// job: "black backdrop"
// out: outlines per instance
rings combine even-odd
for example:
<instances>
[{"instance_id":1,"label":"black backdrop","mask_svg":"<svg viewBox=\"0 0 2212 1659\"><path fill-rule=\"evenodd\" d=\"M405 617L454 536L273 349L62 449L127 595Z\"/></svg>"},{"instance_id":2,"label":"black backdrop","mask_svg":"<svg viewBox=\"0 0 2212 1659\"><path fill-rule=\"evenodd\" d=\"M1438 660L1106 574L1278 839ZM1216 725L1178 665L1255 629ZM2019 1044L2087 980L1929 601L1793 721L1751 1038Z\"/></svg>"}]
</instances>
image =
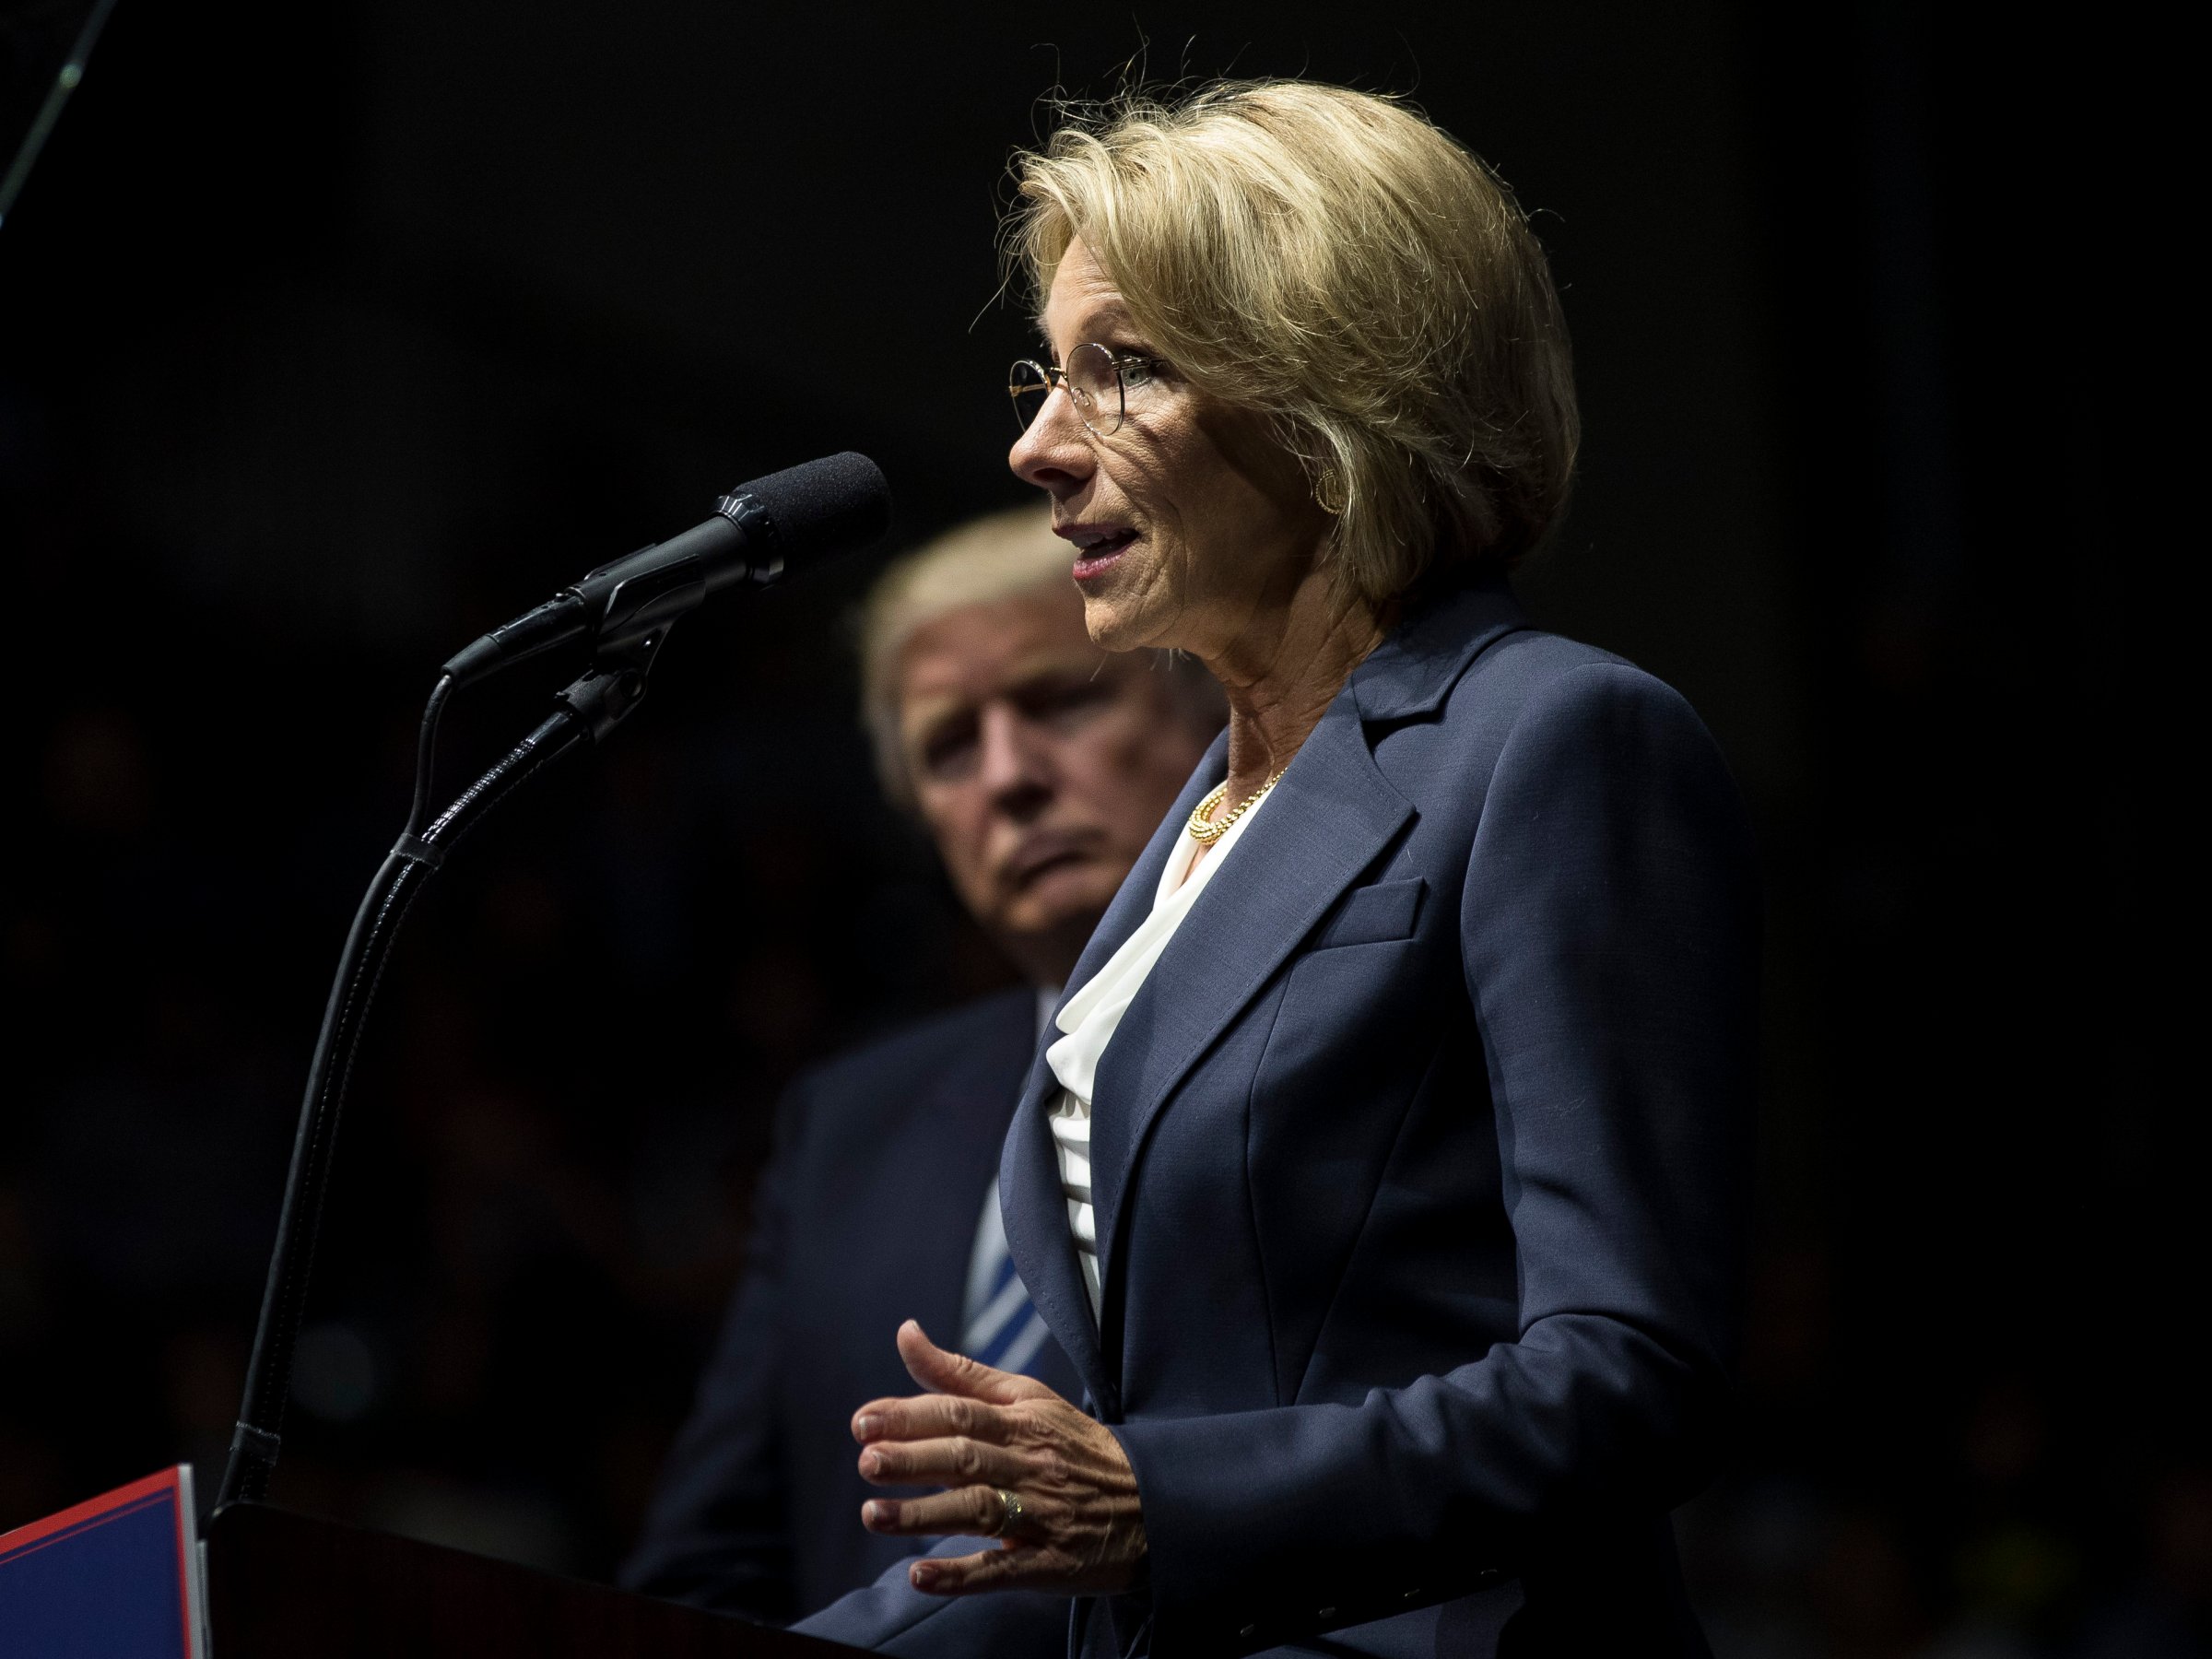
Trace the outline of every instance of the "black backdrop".
<instances>
[{"instance_id":1,"label":"black backdrop","mask_svg":"<svg viewBox=\"0 0 2212 1659\"><path fill-rule=\"evenodd\" d=\"M2205 1615L2212 1483L2163 1339L2190 1231L2149 1045L2137 648L2114 585L2112 378L2064 229L2103 167L2093 40L2033 50L1904 5L1865 3L1788 23L1735 6L1104 8L1068 19L1027 9L458 4L123 5L0 244L0 537L12 590L15 864L4 906L8 1108L0 1116L0 1527L182 1456L219 1465L322 984L359 887L402 818L414 711L448 651L591 565L695 522L729 483L839 447L874 453L893 479L904 541L1013 498L1000 366L1030 343L992 251L1007 151L1048 123L1047 90L1109 91L1134 53L1153 76L1298 72L1404 93L1497 162L1540 216L1574 329L1589 439L1573 518L1524 589L1544 621L1628 653L1683 688L1720 735L1758 815L1771 906L1760 1253L1739 1459L1681 1529L1723 1653L2152 1653ZM460 857L404 947L351 1108L278 1499L567 1570L605 1574L623 1547L733 1273L774 1092L806 1061L1004 975L867 782L844 632L867 562L686 625L641 716ZM533 720L553 677L472 698L448 725L453 772Z\"/></svg>"}]
</instances>

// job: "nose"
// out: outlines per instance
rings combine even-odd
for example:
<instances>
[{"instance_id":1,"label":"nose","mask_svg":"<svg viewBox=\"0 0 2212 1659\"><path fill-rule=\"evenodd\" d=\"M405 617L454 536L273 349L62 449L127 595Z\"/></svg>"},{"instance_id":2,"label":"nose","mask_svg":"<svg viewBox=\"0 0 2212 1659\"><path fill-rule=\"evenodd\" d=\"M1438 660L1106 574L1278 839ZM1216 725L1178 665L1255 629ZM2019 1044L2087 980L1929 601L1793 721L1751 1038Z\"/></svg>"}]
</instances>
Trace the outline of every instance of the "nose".
<instances>
[{"instance_id":1,"label":"nose","mask_svg":"<svg viewBox=\"0 0 2212 1659\"><path fill-rule=\"evenodd\" d=\"M981 781L994 809L1018 821L1032 818L1053 798L1054 782L1047 756L1018 712L1001 704L986 707L982 715L979 736Z\"/></svg>"},{"instance_id":2,"label":"nose","mask_svg":"<svg viewBox=\"0 0 2212 1659\"><path fill-rule=\"evenodd\" d=\"M1009 451L1008 463L1015 475L1062 500L1076 492L1096 467L1088 435L1065 383L1052 390L1038 415Z\"/></svg>"}]
</instances>

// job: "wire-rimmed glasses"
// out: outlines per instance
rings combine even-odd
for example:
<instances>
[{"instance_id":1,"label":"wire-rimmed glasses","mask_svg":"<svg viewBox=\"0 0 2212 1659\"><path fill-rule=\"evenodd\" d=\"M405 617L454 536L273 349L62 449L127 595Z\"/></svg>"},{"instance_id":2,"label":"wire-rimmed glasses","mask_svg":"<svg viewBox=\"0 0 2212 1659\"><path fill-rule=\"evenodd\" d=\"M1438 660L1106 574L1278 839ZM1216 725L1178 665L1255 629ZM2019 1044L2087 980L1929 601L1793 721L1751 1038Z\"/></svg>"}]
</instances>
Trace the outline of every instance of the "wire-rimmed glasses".
<instances>
[{"instance_id":1,"label":"wire-rimmed glasses","mask_svg":"<svg viewBox=\"0 0 2212 1659\"><path fill-rule=\"evenodd\" d=\"M1051 366L1030 359L1017 360L1010 369L1008 388L1019 429L1025 433L1035 421L1056 385L1066 390L1087 429L1100 438L1110 436L1121 427L1125 414L1127 387L1147 384L1159 366L1156 359L1131 354L1117 355L1103 345L1089 343L1070 350L1065 366Z\"/></svg>"}]
</instances>

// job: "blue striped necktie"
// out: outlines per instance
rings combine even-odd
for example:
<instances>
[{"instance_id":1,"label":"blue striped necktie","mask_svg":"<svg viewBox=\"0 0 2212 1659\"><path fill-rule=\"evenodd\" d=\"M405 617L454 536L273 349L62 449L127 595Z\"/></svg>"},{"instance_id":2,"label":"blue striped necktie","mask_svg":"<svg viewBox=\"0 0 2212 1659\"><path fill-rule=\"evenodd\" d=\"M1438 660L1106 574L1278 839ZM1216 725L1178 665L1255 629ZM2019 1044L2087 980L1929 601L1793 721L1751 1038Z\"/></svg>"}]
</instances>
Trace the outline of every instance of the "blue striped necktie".
<instances>
[{"instance_id":1,"label":"blue striped necktie","mask_svg":"<svg viewBox=\"0 0 2212 1659\"><path fill-rule=\"evenodd\" d=\"M960 1347L961 1352L997 1370L1023 1372L1038 1353L1049 1333L1017 1273L1006 1242L999 1208L997 1182L994 1178L987 1194L971 1262Z\"/></svg>"}]
</instances>

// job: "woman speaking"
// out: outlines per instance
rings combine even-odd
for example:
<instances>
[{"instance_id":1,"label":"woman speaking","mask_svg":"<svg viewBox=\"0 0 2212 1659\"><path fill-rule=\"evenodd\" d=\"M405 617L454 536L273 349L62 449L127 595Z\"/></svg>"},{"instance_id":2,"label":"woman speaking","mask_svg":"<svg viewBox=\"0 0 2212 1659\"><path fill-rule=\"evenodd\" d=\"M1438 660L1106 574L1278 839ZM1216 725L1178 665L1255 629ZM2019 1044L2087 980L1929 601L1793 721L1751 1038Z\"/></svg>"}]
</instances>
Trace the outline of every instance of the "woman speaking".
<instances>
[{"instance_id":1,"label":"woman speaking","mask_svg":"<svg viewBox=\"0 0 2212 1659\"><path fill-rule=\"evenodd\" d=\"M1013 243L1040 296L1043 355L1015 366L1016 473L1047 492L1099 644L1188 651L1227 688L1232 719L1125 885L1072 977L1003 1152L1006 1231L1032 1298L1085 1379L1088 1407L937 1348L911 1323L896 1337L924 1394L865 1404L853 1418L864 1477L942 1492L868 1503L863 1524L887 1535L983 1535L912 1562L904 1583L947 1611L904 1630L899 1651L956 1653L976 1593L1019 1587L1072 1597L1078 1653L1683 1654L1706 1651L1682 1591L1666 1516L1708 1477L1726 1422L1752 1104L1757 901L1744 813L1712 740L1678 694L1614 655L1530 629L1505 582L1563 510L1579 433L1567 336L1542 253L1507 187L1456 142L1396 102L1315 84L1240 83L1065 127L1022 162Z\"/></svg>"}]
</instances>

